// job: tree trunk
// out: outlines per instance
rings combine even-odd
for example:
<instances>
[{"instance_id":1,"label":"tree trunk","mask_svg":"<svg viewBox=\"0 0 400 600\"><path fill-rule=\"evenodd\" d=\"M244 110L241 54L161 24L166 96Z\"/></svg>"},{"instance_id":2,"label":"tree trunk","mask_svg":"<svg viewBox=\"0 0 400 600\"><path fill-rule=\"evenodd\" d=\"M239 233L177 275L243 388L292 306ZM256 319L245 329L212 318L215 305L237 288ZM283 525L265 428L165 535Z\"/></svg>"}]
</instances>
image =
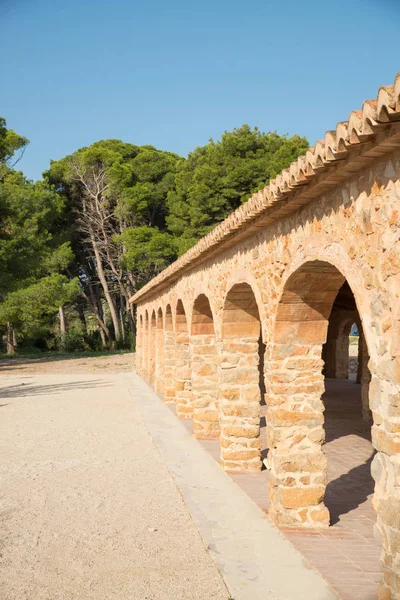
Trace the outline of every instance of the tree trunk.
<instances>
[{"instance_id":1,"label":"tree trunk","mask_svg":"<svg viewBox=\"0 0 400 600\"><path fill-rule=\"evenodd\" d=\"M100 328L99 331L101 339L102 347L105 348L107 347L106 339L105 334L102 328Z\"/></svg>"},{"instance_id":2,"label":"tree trunk","mask_svg":"<svg viewBox=\"0 0 400 600\"><path fill-rule=\"evenodd\" d=\"M94 313L100 326L100 329L107 337L108 342L111 344L112 340L110 332L104 320L104 316L98 292L97 285L94 292L91 285L89 285L89 289L90 301L89 298L84 291L82 294L86 299L89 305L91 306Z\"/></svg>"},{"instance_id":3,"label":"tree trunk","mask_svg":"<svg viewBox=\"0 0 400 600\"><path fill-rule=\"evenodd\" d=\"M120 297L120 308L119 312L120 314L120 318L122 337L122 339L125 343L125 334L124 315L124 299L122 295Z\"/></svg>"},{"instance_id":4,"label":"tree trunk","mask_svg":"<svg viewBox=\"0 0 400 600\"><path fill-rule=\"evenodd\" d=\"M59 316L60 330L61 344L64 349L66 333L67 329L66 328L66 324L65 311L64 306L60 306L59 309Z\"/></svg>"},{"instance_id":5,"label":"tree trunk","mask_svg":"<svg viewBox=\"0 0 400 600\"><path fill-rule=\"evenodd\" d=\"M81 302L79 297L76 303L77 310L79 317L80 320L84 330L85 334L87 333L87 325L83 307Z\"/></svg>"},{"instance_id":6,"label":"tree trunk","mask_svg":"<svg viewBox=\"0 0 400 600\"><path fill-rule=\"evenodd\" d=\"M110 312L114 328L114 332L116 341L120 341L121 337L117 312L108 285L104 272L102 263L99 251L95 240L93 236L91 236L91 240L96 261L97 270L100 282L103 288L104 293Z\"/></svg>"},{"instance_id":7,"label":"tree trunk","mask_svg":"<svg viewBox=\"0 0 400 600\"><path fill-rule=\"evenodd\" d=\"M17 335L16 330L13 326L12 332L13 338L13 342L14 348L16 348L18 344L17 339Z\"/></svg>"},{"instance_id":8,"label":"tree trunk","mask_svg":"<svg viewBox=\"0 0 400 600\"><path fill-rule=\"evenodd\" d=\"M7 354L12 356L15 352L13 334L13 327L10 321L7 325Z\"/></svg>"}]
</instances>

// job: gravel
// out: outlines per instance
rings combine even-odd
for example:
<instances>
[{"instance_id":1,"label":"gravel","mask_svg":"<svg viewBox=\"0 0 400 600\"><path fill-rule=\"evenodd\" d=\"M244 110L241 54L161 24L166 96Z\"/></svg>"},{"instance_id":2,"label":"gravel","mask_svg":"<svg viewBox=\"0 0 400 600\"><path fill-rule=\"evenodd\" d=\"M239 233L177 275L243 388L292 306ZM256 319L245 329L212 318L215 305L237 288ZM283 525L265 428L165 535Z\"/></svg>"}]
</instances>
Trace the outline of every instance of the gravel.
<instances>
[{"instance_id":1,"label":"gravel","mask_svg":"<svg viewBox=\"0 0 400 600\"><path fill-rule=\"evenodd\" d=\"M218 569L208 553L163 460L144 426L133 399L129 394L121 376L114 374L31 375L29 370L19 370L16 375L2 376L0 392L0 471L2 492L0 496L0 598L6 600L227 600L229 595ZM132 354L112 358L132 367ZM67 372L70 367L56 361L58 372Z\"/></svg>"}]
</instances>

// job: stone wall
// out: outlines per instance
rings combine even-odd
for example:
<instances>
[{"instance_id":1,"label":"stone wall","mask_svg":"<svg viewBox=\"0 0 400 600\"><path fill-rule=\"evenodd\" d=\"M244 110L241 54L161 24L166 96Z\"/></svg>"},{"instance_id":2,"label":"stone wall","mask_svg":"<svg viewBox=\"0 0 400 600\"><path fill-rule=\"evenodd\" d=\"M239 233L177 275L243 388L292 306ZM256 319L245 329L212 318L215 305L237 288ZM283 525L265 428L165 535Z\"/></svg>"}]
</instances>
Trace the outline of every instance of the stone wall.
<instances>
[{"instance_id":1,"label":"stone wall","mask_svg":"<svg viewBox=\"0 0 400 600\"><path fill-rule=\"evenodd\" d=\"M137 343L143 358L140 372L149 380L147 350L152 344L152 314L161 308L163 316L169 315L169 326L165 321L164 392L165 401L179 401L180 416L193 415L195 436L220 438L222 467L230 470L260 469L260 370L264 372L265 400L267 404L267 436L271 474L271 517L281 526L328 527L330 514L324 504L327 465L322 446L324 440L323 369L327 351L336 355L335 377L346 372L340 362L346 344L344 332L336 347L329 338L329 322L336 296L346 280L354 296L362 330L360 364L364 418L372 418L372 441L377 452L371 468L375 483L374 504L377 511L376 531L383 547L382 566L384 577L379 593L384 600L400 598L400 218L400 126L393 121L400 118L400 77L389 91L380 91L376 103L350 119L342 143L339 124L332 156L327 135L324 153L317 144L304 163L299 160L291 174L291 169L224 222L217 229L137 294L139 323L143 323ZM188 326L187 332L179 331L178 316L183 309ZM260 369L259 332L265 345L264 366ZM307 168L312 164L313 173L309 179ZM179 399L182 386L188 393ZM186 349L181 355L179 345Z\"/></svg>"}]
</instances>

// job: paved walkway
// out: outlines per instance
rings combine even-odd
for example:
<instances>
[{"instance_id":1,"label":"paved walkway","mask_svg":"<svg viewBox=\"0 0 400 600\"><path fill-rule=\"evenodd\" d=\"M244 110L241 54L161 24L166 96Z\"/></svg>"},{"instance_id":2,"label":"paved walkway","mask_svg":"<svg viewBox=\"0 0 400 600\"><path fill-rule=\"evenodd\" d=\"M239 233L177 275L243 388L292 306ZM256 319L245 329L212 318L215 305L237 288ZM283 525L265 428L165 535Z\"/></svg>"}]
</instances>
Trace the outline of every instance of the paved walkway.
<instances>
[{"instance_id":1,"label":"paved walkway","mask_svg":"<svg viewBox=\"0 0 400 600\"><path fill-rule=\"evenodd\" d=\"M370 472L370 465L373 451L370 439L370 426L361 419L361 407L360 386L348 380L327 380L324 398L326 408L325 417L326 441L324 448L328 458L328 483L325 501L330 511L332 526L327 530L308 531L289 529L283 532L291 542L323 576L339 594L342 600L376 600L377 584L381 577L379 565L380 548L373 535L373 527L376 517L372 504L373 482ZM268 513L268 470L255 474L231 474L230 476L264 512ZM219 457L219 445L217 441L200 441L201 445L218 461ZM185 421L186 428L191 431L191 421ZM265 429L262 437L265 443ZM265 428L265 419L261 422Z\"/></svg>"},{"instance_id":2,"label":"paved walkway","mask_svg":"<svg viewBox=\"0 0 400 600\"><path fill-rule=\"evenodd\" d=\"M2 377L0 385L0 474L1 478L0 513L0 599L6 600L228 600L229 593L215 563L210 556L165 464L145 428L135 403L135 395L131 396L121 375L80 375Z\"/></svg>"}]
</instances>

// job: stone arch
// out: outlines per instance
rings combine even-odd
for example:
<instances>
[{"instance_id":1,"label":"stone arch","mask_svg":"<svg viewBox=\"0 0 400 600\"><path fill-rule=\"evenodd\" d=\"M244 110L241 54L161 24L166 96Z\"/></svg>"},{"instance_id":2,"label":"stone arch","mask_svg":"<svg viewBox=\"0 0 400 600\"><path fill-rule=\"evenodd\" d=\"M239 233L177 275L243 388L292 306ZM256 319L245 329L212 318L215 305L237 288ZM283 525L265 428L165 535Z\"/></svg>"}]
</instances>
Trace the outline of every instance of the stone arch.
<instances>
[{"instance_id":1,"label":"stone arch","mask_svg":"<svg viewBox=\"0 0 400 600\"><path fill-rule=\"evenodd\" d=\"M348 310L348 307L342 307L336 300L333 305L329 320L326 343L323 347L324 372L325 378L346 379L349 377L349 337L352 326L356 324L359 331L362 330L359 316L357 310ZM347 281L341 289L348 288ZM339 290L338 297L342 291Z\"/></svg>"},{"instance_id":2,"label":"stone arch","mask_svg":"<svg viewBox=\"0 0 400 600\"><path fill-rule=\"evenodd\" d=\"M315 261L325 262L329 264L342 274L343 280L348 282L354 297L357 310L364 333L371 358L377 359L377 342L371 328L371 317L368 304L369 300L361 270L356 268L354 263L349 256L347 251L342 245L325 235L313 235L306 238L290 252L290 268L283 273L281 285L281 290L283 290L289 278L306 263ZM275 309L278 310L279 302ZM273 320L276 321L276 313ZM359 292L361 289L363 293Z\"/></svg>"},{"instance_id":3,"label":"stone arch","mask_svg":"<svg viewBox=\"0 0 400 600\"><path fill-rule=\"evenodd\" d=\"M261 324L261 333L265 343L264 334L264 329L267 319L266 320L265 304L263 303L261 291L259 285L259 283L253 274L248 269L240 268L232 272L227 279L226 290L223 303L225 305L227 295L234 286L238 284L247 284L251 289L255 299Z\"/></svg>"},{"instance_id":4,"label":"stone arch","mask_svg":"<svg viewBox=\"0 0 400 600\"><path fill-rule=\"evenodd\" d=\"M160 394L164 394L164 348L165 344L164 339L164 322L162 310L160 306L157 311L156 330L156 365L155 388L156 392Z\"/></svg>"},{"instance_id":5,"label":"stone arch","mask_svg":"<svg viewBox=\"0 0 400 600\"><path fill-rule=\"evenodd\" d=\"M263 382L263 368L264 353L260 353L260 344L262 347L260 314L253 288L246 282L233 284L227 293L223 308L222 321L222 333L220 345L220 378L221 464L226 470L261 470L260 407Z\"/></svg>"},{"instance_id":6,"label":"stone arch","mask_svg":"<svg viewBox=\"0 0 400 600\"><path fill-rule=\"evenodd\" d=\"M193 304L190 337L193 420L193 429L195 437L202 439L214 439L219 437L218 406L218 364L214 318L209 299L205 294L201 293L195 299Z\"/></svg>"},{"instance_id":7,"label":"stone arch","mask_svg":"<svg viewBox=\"0 0 400 600\"><path fill-rule=\"evenodd\" d=\"M270 450L271 480L271 515L279 524L289 526L329 526L329 512L323 503L327 478L327 460L321 446L325 438L322 395L324 390L322 347L326 340L329 318L335 298L346 279L343 273L332 263L318 259L305 261L286 277L276 314L271 360L268 370L267 389L267 425Z\"/></svg>"},{"instance_id":8,"label":"stone arch","mask_svg":"<svg viewBox=\"0 0 400 600\"><path fill-rule=\"evenodd\" d=\"M155 387L156 373L156 330L157 326L155 309L152 309L151 314L151 318L149 324L149 384Z\"/></svg>"},{"instance_id":9,"label":"stone arch","mask_svg":"<svg viewBox=\"0 0 400 600\"><path fill-rule=\"evenodd\" d=\"M175 403L175 335L173 321L173 315L170 302L165 307L164 316L165 314L164 333L164 399L166 403Z\"/></svg>"},{"instance_id":10,"label":"stone arch","mask_svg":"<svg viewBox=\"0 0 400 600\"><path fill-rule=\"evenodd\" d=\"M214 326L214 332L217 338L219 334L218 319L218 307L216 301L216 294L212 292L205 283L201 281L195 287L191 296L191 300L188 304L186 312L188 317L188 321L192 326L195 307L198 298L205 296L208 302L212 317Z\"/></svg>"},{"instance_id":11,"label":"stone arch","mask_svg":"<svg viewBox=\"0 0 400 600\"><path fill-rule=\"evenodd\" d=\"M176 399L176 413L178 418L185 419L193 418L193 407L191 403L191 366L190 353L189 328L187 316L182 300L178 299L175 310L175 315L176 369L176 391L175 395Z\"/></svg>"}]
</instances>

